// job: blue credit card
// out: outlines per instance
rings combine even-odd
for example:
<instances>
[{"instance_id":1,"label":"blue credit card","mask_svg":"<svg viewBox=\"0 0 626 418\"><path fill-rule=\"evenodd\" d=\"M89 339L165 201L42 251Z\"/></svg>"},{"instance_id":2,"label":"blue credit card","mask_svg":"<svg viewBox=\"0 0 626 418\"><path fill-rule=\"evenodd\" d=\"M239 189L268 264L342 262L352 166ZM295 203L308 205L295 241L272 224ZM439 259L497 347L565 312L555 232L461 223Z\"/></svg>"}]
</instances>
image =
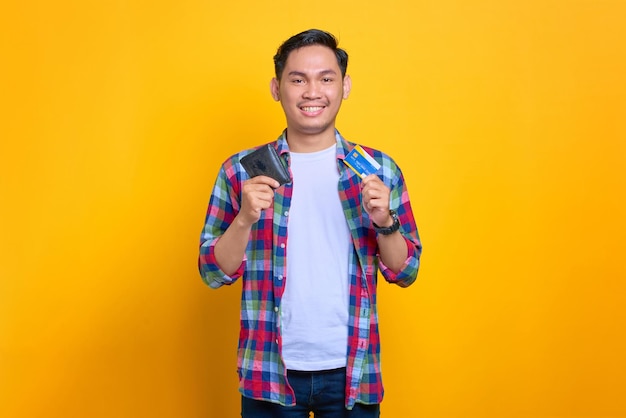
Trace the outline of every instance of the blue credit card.
<instances>
[{"instance_id":1,"label":"blue credit card","mask_svg":"<svg viewBox=\"0 0 626 418\"><path fill-rule=\"evenodd\" d=\"M347 155L344 163L363 179L365 176L376 173L381 166L359 145L356 145Z\"/></svg>"}]
</instances>

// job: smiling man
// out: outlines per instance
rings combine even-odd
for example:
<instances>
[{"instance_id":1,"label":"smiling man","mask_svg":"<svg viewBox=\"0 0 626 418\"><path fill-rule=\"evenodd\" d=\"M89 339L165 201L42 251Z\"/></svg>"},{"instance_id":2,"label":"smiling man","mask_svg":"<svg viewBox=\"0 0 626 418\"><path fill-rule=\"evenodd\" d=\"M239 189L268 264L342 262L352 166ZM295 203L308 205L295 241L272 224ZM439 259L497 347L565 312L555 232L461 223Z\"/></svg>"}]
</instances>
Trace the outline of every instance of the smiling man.
<instances>
[{"instance_id":1,"label":"smiling man","mask_svg":"<svg viewBox=\"0 0 626 418\"><path fill-rule=\"evenodd\" d=\"M242 281L241 324L238 354L239 389L242 395L242 418L309 417L310 411L318 418L360 418L379 417L383 391L381 376L376 289L378 273L388 282L405 288L414 282L418 272L421 246L403 176L399 168L389 156L375 149L362 147L380 166L375 173L362 177L343 163L356 144L348 141L336 130L335 121L343 100L348 98L352 85L347 70L348 56L331 34L318 30L308 30L292 37L280 46L274 58L276 76L269 83L272 97L281 103L288 125L278 139L269 143L288 170L292 181L282 185L272 177L263 175L249 177L240 161L255 150L246 150L229 157L221 167L211 195L200 245L199 267L202 278L212 289Z\"/></svg>"},{"instance_id":2,"label":"smiling man","mask_svg":"<svg viewBox=\"0 0 626 418\"><path fill-rule=\"evenodd\" d=\"M294 152L316 152L327 148L335 143L335 120L343 99L347 99L350 92L351 84L350 76L344 74L335 52L326 46L314 44L291 51L285 63L277 64L277 75L271 82L271 91L274 99L281 102L287 121L287 134L290 150ZM347 55L340 54L339 60L344 59L347 66ZM281 59L284 52L280 51L277 60Z\"/></svg>"}]
</instances>

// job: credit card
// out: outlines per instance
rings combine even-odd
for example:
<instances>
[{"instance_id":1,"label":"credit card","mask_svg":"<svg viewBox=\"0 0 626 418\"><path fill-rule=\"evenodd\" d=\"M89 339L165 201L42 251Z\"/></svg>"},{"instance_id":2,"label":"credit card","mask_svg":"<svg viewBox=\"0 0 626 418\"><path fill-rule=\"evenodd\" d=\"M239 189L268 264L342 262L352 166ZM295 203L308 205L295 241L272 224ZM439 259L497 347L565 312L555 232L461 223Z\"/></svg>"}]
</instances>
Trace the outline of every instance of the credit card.
<instances>
[{"instance_id":1,"label":"credit card","mask_svg":"<svg viewBox=\"0 0 626 418\"><path fill-rule=\"evenodd\" d=\"M363 149L360 145L356 145L347 155L344 163L363 179L365 176L376 173L381 166L378 162Z\"/></svg>"}]
</instances>

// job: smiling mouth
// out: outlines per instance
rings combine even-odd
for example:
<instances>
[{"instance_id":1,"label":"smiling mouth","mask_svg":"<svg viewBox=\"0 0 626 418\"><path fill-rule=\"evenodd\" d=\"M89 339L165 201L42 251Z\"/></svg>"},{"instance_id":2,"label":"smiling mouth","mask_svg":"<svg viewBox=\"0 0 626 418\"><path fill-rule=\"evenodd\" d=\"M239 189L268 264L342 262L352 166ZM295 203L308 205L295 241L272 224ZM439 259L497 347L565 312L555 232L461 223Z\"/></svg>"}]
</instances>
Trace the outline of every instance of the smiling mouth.
<instances>
[{"instance_id":1,"label":"smiling mouth","mask_svg":"<svg viewBox=\"0 0 626 418\"><path fill-rule=\"evenodd\" d=\"M306 112L316 112L320 110L324 109L324 106L303 106L305 107L301 107L300 109Z\"/></svg>"}]
</instances>

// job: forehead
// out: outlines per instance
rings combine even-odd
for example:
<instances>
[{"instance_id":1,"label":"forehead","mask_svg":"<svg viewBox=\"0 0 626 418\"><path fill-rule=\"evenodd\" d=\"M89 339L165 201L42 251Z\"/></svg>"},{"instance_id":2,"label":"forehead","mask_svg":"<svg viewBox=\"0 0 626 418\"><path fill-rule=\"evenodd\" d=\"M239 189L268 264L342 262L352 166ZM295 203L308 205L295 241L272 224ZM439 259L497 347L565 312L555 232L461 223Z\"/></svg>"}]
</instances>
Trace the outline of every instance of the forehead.
<instances>
[{"instance_id":1,"label":"forehead","mask_svg":"<svg viewBox=\"0 0 626 418\"><path fill-rule=\"evenodd\" d=\"M295 50L290 53L286 62L284 72L285 75L292 71L296 71L305 73L332 70L336 72L340 71L335 53L328 47L321 45L310 45Z\"/></svg>"}]
</instances>

